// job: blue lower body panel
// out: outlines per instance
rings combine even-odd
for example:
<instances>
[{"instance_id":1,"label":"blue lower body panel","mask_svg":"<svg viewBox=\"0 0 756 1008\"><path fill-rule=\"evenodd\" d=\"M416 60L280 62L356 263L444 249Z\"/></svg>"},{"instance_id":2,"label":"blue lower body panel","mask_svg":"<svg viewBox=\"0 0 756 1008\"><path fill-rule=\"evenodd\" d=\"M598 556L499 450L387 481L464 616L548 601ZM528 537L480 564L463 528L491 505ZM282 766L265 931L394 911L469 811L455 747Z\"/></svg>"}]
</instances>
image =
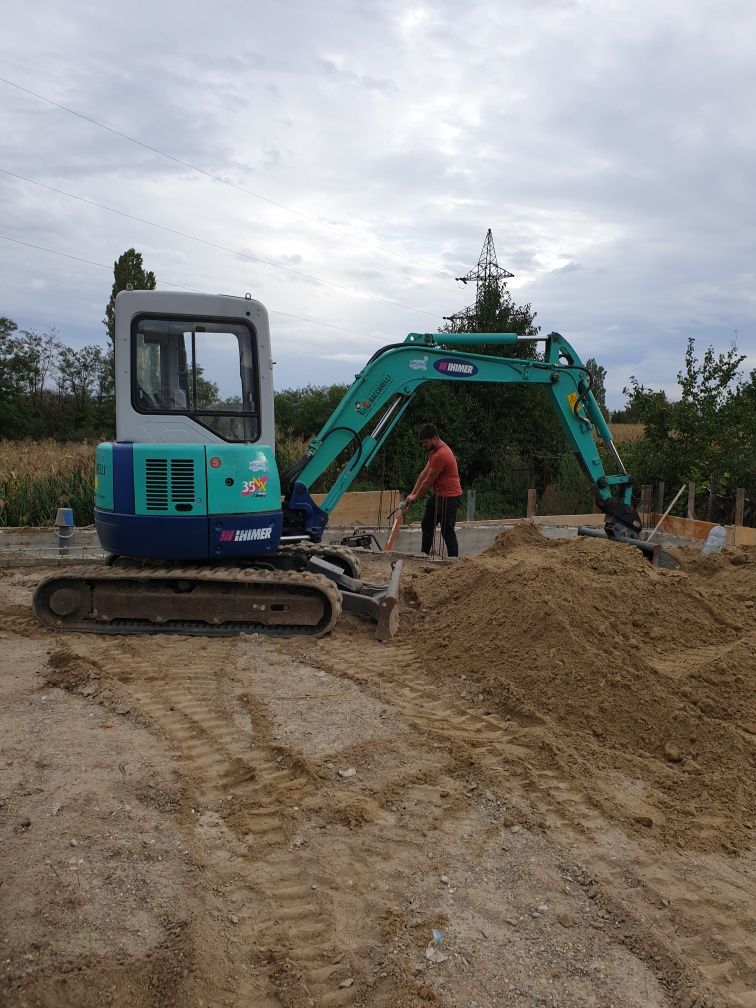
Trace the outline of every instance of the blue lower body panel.
<instances>
[{"instance_id":1,"label":"blue lower body panel","mask_svg":"<svg viewBox=\"0 0 756 1008\"><path fill-rule=\"evenodd\" d=\"M247 515L209 516L139 516L95 509L95 525L102 548L113 554L142 558L168 560L203 560L253 556L276 551L279 547L282 528L282 515L280 511Z\"/></svg>"},{"instance_id":2,"label":"blue lower body panel","mask_svg":"<svg viewBox=\"0 0 756 1008\"><path fill-rule=\"evenodd\" d=\"M243 515L211 516L207 519L209 528L209 558L253 556L278 551L282 532L283 518L282 511L272 512Z\"/></svg>"}]
</instances>

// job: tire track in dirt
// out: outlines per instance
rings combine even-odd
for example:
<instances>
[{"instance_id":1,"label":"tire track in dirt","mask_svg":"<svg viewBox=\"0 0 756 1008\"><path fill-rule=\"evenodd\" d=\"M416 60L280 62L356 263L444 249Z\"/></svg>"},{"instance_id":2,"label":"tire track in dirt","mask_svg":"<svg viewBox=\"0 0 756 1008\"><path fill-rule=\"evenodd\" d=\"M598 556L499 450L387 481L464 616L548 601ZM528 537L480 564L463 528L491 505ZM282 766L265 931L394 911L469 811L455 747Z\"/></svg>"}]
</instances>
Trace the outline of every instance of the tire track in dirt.
<instances>
[{"instance_id":1,"label":"tire track in dirt","mask_svg":"<svg viewBox=\"0 0 756 1008\"><path fill-rule=\"evenodd\" d=\"M273 740L269 715L235 642L213 642L209 648L174 640L172 647L154 641L117 650L104 645L99 663L171 746L201 815L189 816L194 846L208 881L202 918L223 923L197 937L224 944L225 986L255 1008L288 1008L295 1005L349 1005L360 995L360 984L342 989L337 985L351 975L369 974L371 951L381 943L369 927L360 935L338 933L344 904L344 879L333 875L334 858L357 876L349 908L368 921L375 918L375 904L370 902L371 881L388 861L395 863L398 877L407 881L425 864L421 829L433 820L427 795L414 802L412 830L397 822L390 809L425 784L429 746L408 741L397 761L402 768L371 797L378 811L368 816L365 826L347 833L329 813L343 811L322 793L317 772L308 773L300 755ZM582 853L589 848L587 882L638 958L678 979L680 991L696 978L686 968L691 959L711 982L723 990L728 969L748 976L748 946L741 939L745 922L733 919L725 890L710 923L729 949L742 945L731 961L684 925L677 939L661 901L664 881L635 872L633 899L606 850L591 842L607 825L548 753L545 762L540 721L482 713L449 694L441 694L409 645L381 645L359 640L359 661L355 661L355 642L330 638L313 650L296 641L271 648L300 649L307 664L321 667L391 705L405 722L435 743L433 770L469 779L471 772L524 810L523 822L531 822L530 805L537 809L537 822ZM675 894L676 914L684 922L685 903L699 894L681 878ZM309 802L308 812L320 826L295 835L302 820L290 810ZM217 935L231 912L236 920L229 934ZM650 916L667 940L648 934ZM203 949L208 977L217 968ZM736 999L740 993L738 979L728 989ZM80 643L91 656L90 639Z\"/></svg>"},{"instance_id":2,"label":"tire track in dirt","mask_svg":"<svg viewBox=\"0 0 756 1008\"><path fill-rule=\"evenodd\" d=\"M168 742L192 799L184 811L195 853L210 883L205 894L205 921L217 921L216 932L232 920L231 935L223 964L228 972L220 989L233 990L253 1008L279 1008L284 1003L274 996L274 978L281 969L272 952L270 962L250 962L250 949L276 949L280 922L292 921L301 932L302 941L307 934L327 936L320 905L314 904L309 886L299 885L287 844L297 827L287 811L313 789L314 778L302 772L298 759L286 766L280 748L268 742L268 726L260 721L260 708L248 697L225 697L221 691L231 688L208 667L227 668L234 663L235 641L218 641L209 649L192 647L178 668L174 653L155 641L146 651L132 643L109 653L107 675L117 681L141 716ZM271 876L271 858L278 848L284 851L281 869ZM206 934L208 949L218 940L217 934ZM169 667L159 660L163 653L173 656ZM210 976L217 964L206 967Z\"/></svg>"},{"instance_id":3,"label":"tire track in dirt","mask_svg":"<svg viewBox=\"0 0 756 1008\"><path fill-rule=\"evenodd\" d=\"M126 667L110 669L126 687L129 695L147 718L168 741L176 755L178 768L192 788L195 806L217 814L241 843L248 858L260 857L268 847L286 843L294 830L283 810L299 801L311 788L314 778L303 771L301 762L295 759L287 763L277 748L268 743L264 725L240 725L237 721L238 711L225 712L217 708L218 677L208 670L203 659L200 668L184 665L181 676L156 674L154 663L129 654ZM234 642L220 642L212 656L219 667L233 662Z\"/></svg>"},{"instance_id":4,"label":"tire track in dirt","mask_svg":"<svg viewBox=\"0 0 756 1008\"><path fill-rule=\"evenodd\" d=\"M306 777L281 766L267 748L239 741L238 730L230 720L207 708L204 700L197 699L186 689L172 685L165 692L137 689L131 694L142 710L167 738L176 752L179 769L192 784L197 805L218 813L244 845L248 856L260 856L265 848L286 842L291 831L281 810L306 792L310 782Z\"/></svg>"},{"instance_id":5,"label":"tire track in dirt","mask_svg":"<svg viewBox=\"0 0 756 1008\"><path fill-rule=\"evenodd\" d=\"M505 717L472 709L462 701L446 695L441 697L436 683L426 673L412 648L406 645L391 646L367 644L362 648L359 666L354 663L354 645L331 639L320 644L319 659L325 659L328 670L367 688L382 700L390 701L407 721L474 759L481 769L491 775L492 782L505 778L508 791L515 786L521 798L529 801L536 795L539 800L539 811L549 826L583 836L602 824L602 818L590 805L587 798L568 785L560 774L541 767L545 756L536 750L542 740L536 731L542 723L539 719L512 714ZM531 731L535 734L532 740L526 737Z\"/></svg>"},{"instance_id":6,"label":"tire track in dirt","mask_svg":"<svg viewBox=\"0 0 756 1008\"><path fill-rule=\"evenodd\" d=\"M375 902L374 883L381 867L388 862L403 879L409 880L425 856L424 844L400 825L389 808L448 767L448 757L436 757L398 742L402 754L395 757L395 767L369 797L358 793L344 803L338 792L308 800L303 828L288 847L272 850L259 866L265 897L256 911L255 945L270 950L267 963L270 984L286 1007L313 1005L334 1008L355 1004L359 1000L361 984L340 987L340 983L371 972L371 952L380 946L381 937L369 923ZM254 694L254 677L244 670L239 677L248 709L254 709L262 703ZM361 752L374 755L373 740L347 750L349 761L355 761ZM345 932L342 920L356 918L364 922L359 930ZM431 823L434 815L424 812L414 821L418 829ZM265 657L274 665L277 657L273 651ZM343 870L355 877L344 883ZM350 914L342 913L347 902Z\"/></svg>"},{"instance_id":7,"label":"tire track in dirt","mask_svg":"<svg viewBox=\"0 0 756 1008\"><path fill-rule=\"evenodd\" d=\"M437 684L424 667L411 646L403 644L386 645L360 639L360 662L354 663L355 643L332 637L321 642L317 655L308 654L307 661L357 684L383 701L393 704L408 722L474 761L495 789L515 794L530 807L537 808L536 824L556 836L560 845L588 853L586 879L596 899L617 920L628 945L653 968L664 961L681 994L699 977L727 994L728 1003L751 1007L756 964L749 938L756 924L736 877L716 879L720 897L706 890L707 930L701 935L695 913L687 923L683 918L687 909L696 910L701 898L700 888L678 873L674 879L675 914L683 927L661 927L657 936L648 933L648 916L660 922L665 915L657 910L671 905L663 893L670 888L667 876L655 875L648 862L634 865L634 876L619 872L612 857L597 840L607 829L598 795L586 796L570 782L571 775L560 771L558 754L551 752L557 771L545 768L539 720L482 713L447 695L440 697ZM708 936L712 931L718 940L713 943Z\"/></svg>"},{"instance_id":8,"label":"tire track in dirt","mask_svg":"<svg viewBox=\"0 0 756 1008\"><path fill-rule=\"evenodd\" d=\"M328 803L319 802L320 777L299 755L272 739L264 703L255 695L252 677L242 669L235 642L215 642L207 657L188 650L179 674L175 652L170 667L161 663L162 647L154 642L146 649L127 642L117 653L107 647L107 675L118 682L135 709L165 738L176 757L177 768L189 786L195 815L185 809L209 884L205 910L207 918L234 921L225 965L234 971L221 985L255 1008L302 1005L339 1008L355 1002L355 987L338 987L354 970L353 964L367 959L369 942L359 936L338 935L336 907L344 882L333 870L334 843L342 845L340 863L358 864L364 856L362 835L334 838L333 833L343 832L338 804L330 821ZM382 829L373 862L389 854L408 876L416 864L416 853L400 829L390 836ZM426 757L408 751L408 761L386 787L392 801L429 773ZM328 824L302 838L295 836L300 820L294 813L308 799L314 821ZM365 917L369 917L369 900L356 889L352 898L363 901ZM231 671L222 681L212 670L213 666ZM342 950L345 940L349 947L348 958ZM369 879L362 888L370 893Z\"/></svg>"},{"instance_id":9,"label":"tire track in dirt","mask_svg":"<svg viewBox=\"0 0 756 1008\"><path fill-rule=\"evenodd\" d=\"M354 999L354 989L339 988L340 979L345 979L351 970L335 940L335 921L330 877L321 869L313 867L321 862L321 853L309 850L305 867L297 868L297 855L287 850L267 860L264 874L265 898L257 909L252 938L254 946L259 950L269 989L274 992L282 1005L317 1005L326 1008L351 1004Z\"/></svg>"}]
</instances>

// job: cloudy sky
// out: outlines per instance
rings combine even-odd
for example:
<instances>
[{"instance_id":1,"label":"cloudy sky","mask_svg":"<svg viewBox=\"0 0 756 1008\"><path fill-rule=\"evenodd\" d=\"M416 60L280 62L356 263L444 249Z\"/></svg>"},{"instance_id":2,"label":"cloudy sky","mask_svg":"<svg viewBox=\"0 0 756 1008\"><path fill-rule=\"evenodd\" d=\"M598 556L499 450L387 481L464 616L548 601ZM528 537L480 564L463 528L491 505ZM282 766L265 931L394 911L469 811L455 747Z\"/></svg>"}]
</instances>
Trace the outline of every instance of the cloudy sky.
<instances>
[{"instance_id":1,"label":"cloudy sky","mask_svg":"<svg viewBox=\"0 0 756 1008\"><path fill-rule=\"evenodd\" d=\"M756 368L756 6L749 0L528 0L416 3L411 0L335 0L329 3L223 0L203 5L167 0L124 4L3 0L0 46L0 311L24 328L56 329L71 346L102 341L114 259L134 245L163 285L255 296L270 309L279 387L348 380L376 347L413 331L431 331L473 296L453 278L473 267L489 226L516 302L531 302L544 331L562 331L584 359L594 355L608 370L608 404L619 408L629 376L672 392L688 336L723 351L734 339Z\"/></svg>"}]
</instances>

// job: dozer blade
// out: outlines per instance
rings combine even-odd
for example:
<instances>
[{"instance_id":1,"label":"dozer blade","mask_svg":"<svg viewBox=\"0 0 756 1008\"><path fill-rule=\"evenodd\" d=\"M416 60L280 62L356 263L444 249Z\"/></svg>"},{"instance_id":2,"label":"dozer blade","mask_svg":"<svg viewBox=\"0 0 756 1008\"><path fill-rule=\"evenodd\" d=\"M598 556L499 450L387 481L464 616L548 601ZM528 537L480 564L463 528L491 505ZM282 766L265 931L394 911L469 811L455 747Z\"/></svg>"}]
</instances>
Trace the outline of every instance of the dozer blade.
<instances>
[{"instance_id":1,"label":"dozer blade","mask_svg":"<svg viewBox=\"0 0 756 1008\"><path fill-rule=\"evenodd\" d=\"M398 600L403 563L401 559L393 564L391 574L385 594L379 603L379 615L376 633L376 638L381 641L394 639L398 632L399 626L399 615Z\"/></svg>"},{"instance_id":2,"label":"dozer blade","mask_svg":"<svg viewBox=\"0 0 756 1008\"><path fill-rule=\"evenodd\" d=\"M391 574L387 583L378 585L351 578L346 575L333 565L319 558L313 558L308 566L308 571L330 578L341 590L343 611L357 612L375 621L377 625L375 637L379 640L391 640L396 636L399 626L399 614L398 601L403 561L399 559L392 564Z\"/></svg>"}]
</instances>

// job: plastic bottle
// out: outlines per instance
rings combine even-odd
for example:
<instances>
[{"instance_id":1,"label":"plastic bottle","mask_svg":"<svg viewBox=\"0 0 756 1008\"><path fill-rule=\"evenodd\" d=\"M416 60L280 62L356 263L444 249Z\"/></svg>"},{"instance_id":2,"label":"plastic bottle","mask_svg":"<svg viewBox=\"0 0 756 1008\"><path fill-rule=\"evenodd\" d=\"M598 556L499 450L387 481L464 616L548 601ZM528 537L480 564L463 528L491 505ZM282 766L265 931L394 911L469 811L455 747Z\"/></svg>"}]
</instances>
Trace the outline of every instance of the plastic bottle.
<instances>
[{"instance_id":1,"label":"plastic bottle","mask_svg":"<svg viewBox=\"0 0 756 1008\"><path fill-rule=\"evenodd\" d=\"M720 551L726 543L727 533L726 529L720 525L715 525L710 531L706 540L702 548L702 555L705 556Z\"/></svg>"}]
</instances>

